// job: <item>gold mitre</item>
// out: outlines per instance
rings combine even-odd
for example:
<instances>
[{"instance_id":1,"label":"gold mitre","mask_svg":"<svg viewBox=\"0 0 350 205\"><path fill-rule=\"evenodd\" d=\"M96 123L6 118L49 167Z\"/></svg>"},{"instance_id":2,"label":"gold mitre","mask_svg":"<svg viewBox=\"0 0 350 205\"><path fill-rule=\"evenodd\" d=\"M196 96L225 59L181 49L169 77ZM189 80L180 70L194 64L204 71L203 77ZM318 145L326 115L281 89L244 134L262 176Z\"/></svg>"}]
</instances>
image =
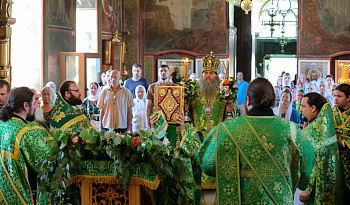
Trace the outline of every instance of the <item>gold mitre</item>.
<instances>
[{"instance_id":1,"label":"gold mitre","mask_svg":"<svg viewBox=\"0 0 350 205\"><path fill-rule=\"evenodd\" d=\"M218 69L220 65L220 61L218 57L212 55L213 52L209 52L211 53L211 55L205 56L202 61L203 63L203 67L202 65L203 69L202 72L208 71L212 71L216 73L217 73Z\"/></svg>"}]
</instances>

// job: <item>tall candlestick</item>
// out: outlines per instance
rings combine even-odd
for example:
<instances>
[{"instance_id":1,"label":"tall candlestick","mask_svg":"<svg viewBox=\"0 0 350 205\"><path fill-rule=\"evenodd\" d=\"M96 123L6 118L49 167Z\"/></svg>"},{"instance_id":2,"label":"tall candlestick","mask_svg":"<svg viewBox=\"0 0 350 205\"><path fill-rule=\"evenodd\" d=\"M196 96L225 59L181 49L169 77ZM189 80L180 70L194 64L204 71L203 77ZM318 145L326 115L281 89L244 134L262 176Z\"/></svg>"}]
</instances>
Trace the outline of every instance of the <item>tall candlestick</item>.
<instances>
[{"instance_id":1,"label":"tall candlestick","mask_svg":"<svg viewBox=\"0 0 350 205\"><path fill-rule=\"evenodd\" d=\"M225 73L225 79L227 79L228 78L227 73L227 68L225 62L226 61L222 61L226 72Z\"/></svg>"},{"instance_id":2,"label":"tall candlestick","mask_svg":"<svg viewBox=\"0 0 350 205\"><path fill-rule=\"evenodd\" d=\"M185 80L188 80L188 58L185 58L184 62L185 68Z\"/></svg>"},{"instance_id":3,"label":"tall candlestick","mask_svg":"<svg viewBox=\"0 0 350 205\"><path fill-rule=\"evenodd\" d=\"M228 63L227 61L227 65L226 74L228 80L229 78L229 59L227 59Z\"/></svg>"}]
</instances>

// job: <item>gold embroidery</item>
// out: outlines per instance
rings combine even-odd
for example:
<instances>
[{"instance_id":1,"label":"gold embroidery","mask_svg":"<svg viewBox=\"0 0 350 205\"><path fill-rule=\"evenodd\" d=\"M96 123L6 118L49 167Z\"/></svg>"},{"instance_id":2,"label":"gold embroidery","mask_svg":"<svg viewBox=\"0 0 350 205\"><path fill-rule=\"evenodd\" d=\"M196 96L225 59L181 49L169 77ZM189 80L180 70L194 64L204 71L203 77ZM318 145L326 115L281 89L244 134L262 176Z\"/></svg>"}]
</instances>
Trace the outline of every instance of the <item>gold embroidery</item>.
<instances>
[{"instance_id":1,"label":"gold embroidery","mask_svg":"<svg viewBox=\"0 0 350 205\"><path fill-rule=\"evenodd\" d=\"M165 96L166 92L165 89L161 89L159 92L160 96L163 96L161 97Z\"/></svg>"},{"instance_id":2,"label":"gold embroidery","mask_svg":"<svg viewBox=\"0 0 350 205\"><path fill-rule=\"evenodd\" d=\"M7 200L6 202L5 196L4 196L2 191L1 190L0 188L0 193L2 197L3 198L6 205L8 205Z\"/></svg>"},{"instance_id":3,"label":"gold embroidery","mask_svg":"<svg viewBox=\"0 0 350 205\"><path fill-rule=\"evenodd\" d=\"M267 141L266 137L263 135L262 138L264 142L263 141L265 148L266 146L269 150L270 151L275 148L275 146Z\"/></svg>"},{"instance_id":4,"label":"gold embroidery","mask_svg":"<svg viewBox=\"0 0 350 205\"><path fill-rule=\"evenodd\" d=\"M53 118L56 122L60 122L58 121L62 120L62 118L66 117L65 113L61 112L59 114L55 114L55 116L53 116Z\"/></svg>"},{"instance_id":5,"label":"gold embroidery","mask_svg":"<svg viewBox=\"0 0 350 205\"><path fill-rule=\"evenodd\" d=\"M173 93L174 97L178 97L180 93L179 90L174 90Z\"/></svg>"},{"instance_id":6,"label":"gold embroidery","mask_svg":"<svg viewBox=\"0 0 350 205\"><path fill-rule=\"evenodd\" d=\"M3 168L9 180L17 195L22 202L22 203L26 205L26 203L22 197L19 193L16 187L13 182L11 177L10 176L8 171L3 161L2 156L0 156L0 160Z\"/></svg>"},{"instance_id":7,"label":"gold embroidery","mask_svg":"<svg viewBox=\"0 0 350 205\"><path fill-rule=\"evenodd\" d=\"M76 124L76 123L85 119L87 119L85 115L81 115L77 117L76 117L64 124L61 128L63 130L67 129L68 128L72 125Z\"/></svg>"},{"instance_id":8,"label":"gold embroidery","mask_svg":"<svg viewBox=\"0 0 350 205\"><path fill-rule=\"evenodd\" d=\"M160 104L161 107L163 111L164 111L167 118L167 121L170 121L172 115L176 109L179 105L173 97L171 93L171 89L168 89L168 92L166 96L162 101Z\"/></svg>"}]
</instances>

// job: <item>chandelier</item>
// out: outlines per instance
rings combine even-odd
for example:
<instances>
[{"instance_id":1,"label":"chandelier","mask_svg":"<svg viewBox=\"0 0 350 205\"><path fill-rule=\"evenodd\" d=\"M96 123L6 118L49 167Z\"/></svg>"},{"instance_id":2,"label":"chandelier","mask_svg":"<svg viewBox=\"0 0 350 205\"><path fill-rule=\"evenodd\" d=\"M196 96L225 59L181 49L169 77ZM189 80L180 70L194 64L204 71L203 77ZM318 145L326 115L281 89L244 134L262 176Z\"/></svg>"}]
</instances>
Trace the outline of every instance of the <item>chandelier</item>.
<instances>
[{"instance_id":1,"label":"chandelier","mask_svg":"<svg viewBox=\"0 0 350 205\"><path fill-rule=\"evenodd\" d=\"M240 4L243 11L244 9L246 15L247 14L248 14L251 9L252 9L253 5L252 0L242 0ZM263 3L268 1L270 0L255 0L259 3ZM226 0L226 2L239 2L239 0Z\"/></svg>"}]
</instances>

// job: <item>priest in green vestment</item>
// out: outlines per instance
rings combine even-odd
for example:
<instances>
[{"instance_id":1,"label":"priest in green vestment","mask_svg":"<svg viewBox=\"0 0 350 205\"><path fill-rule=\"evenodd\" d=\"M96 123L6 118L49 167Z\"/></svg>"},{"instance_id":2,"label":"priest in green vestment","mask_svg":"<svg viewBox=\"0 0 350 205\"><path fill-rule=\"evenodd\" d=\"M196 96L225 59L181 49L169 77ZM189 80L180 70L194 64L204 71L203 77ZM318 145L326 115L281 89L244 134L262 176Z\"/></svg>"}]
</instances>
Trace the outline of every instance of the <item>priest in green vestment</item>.
<instances>
[{"instance_id":1,"label":"priest in green vestment","mask_svg":"<svg viewBox=\"0 0 350 205\"><path fill-rule=\"evenodd\" d=\"M177 154L180 158L184 159L189 170L193 176L190 180L191 182L195 182L195 186L194 189L188 190L189 198L194 199L194 204L199 205L201 197L201 171L199 167L198 161L195 160L194 157L198 150L203 138L202 134L198 130L188 123L184 124L184 116L179 116L178 123L176 127L176 135L169 135L168 132L166 136L168 139L170 144L178 150ZM150 118L150 121L152 128L155 128L155 133L168 129L168 124L164 115L161 111L155 111Z\"/></svg>"},{"instance_id":2,"label":"priest in green vestment","mask_svg":"<svg viewBox=\"0 0 350 205\"><path fill-rule=\"evenodd\" d=\"M60 91L58 94L52 113L51 118L51 127L58 129L72 129L73 131L77 129L91 129L92 127L90 122L80 109L76 106L82 104L81 96L81 92L76 83L72 81L66 81L61 84Z\"/></svg>"},{"instance_id":3,"label":"priest in green vestment","mask_svg":"<svg viewBox=\"0 0 350 205\"><path fill-rule=\"evenodd\" d=\"M335 93L335 98L334 100L335 106L333 109L333 115L334 119L339 151L340 159L342 167L343 180L344 184L344 193L345 201L350 201L350 85L346 84L342 84L337 87Z\"/></svg>"},{"instance_id":4,"label":"priest in green vestment","mask_svg":"<svg viewBox=\"0 0 350 205\"><path fill-rule=\"evenodd\" d=\"M316 151L316 163L314 166L310 181L305 191L301 191L299 198L305 204L343 204L343 187L338 150L337 138L335 132L334 123L331 106L323 96L316 92L312 92L307 94L302 98L300 111L303 113L304 121L311 123L301 131L306 135Z\"/></svg>"},{"instance_id":5,"label":"priest in green vestment","mask_svg":"<svg viewBox=\"0 0 350 205\"><path fill-rule=\"evenodd\" d=\"M13 90L9 96L8 105L0 110L0 164L0 204L11 204L15 205L26 204L30 204L34 205L38 196L34 193L37 189L36 175L40 172L40 167L35 167L36 163L49 154L49 149L42 134L36 125L30 121L35 120L34 113L36 108L36 104L33 97L33 93L28 87L21 87Z\"/></svg>"},{"instance_id":6,"label":"priest in green vestment","mask_svg":"<svg viewBox=\"0 0 350 205\"><path fill-rule=\"evenodd\" d=\"M193 126L197 129L203 134L205 138L212 128L218 125L219 123L224 121L225 113L225 107L227 112L233 112L233 105L227 105L222 101L219 100L217 96L219 92L220 80L217 75L217 72L220 65L220 61L217 57L212 55L207 55L209 56L204 57L202 67L203 65L202 76L198 83L200 87L200 90L198 90L199 99L190 105L190 114L193 121ZM215 189L215 178L203 175L202 182L202 189Z\"/></svg>"},{"instance_id":7,"label":"priest in green vestment","mask_svg":"<svg viewBox=\"0 0 350 205\"><path fill-rule=\"evenodd\" d=\"M230 204L293 204L293 196L298 183L303 182L298 186L306 187L311 173L310 167L305 165L315 163L314 151L310 143L306 141L304 136L299 129L299 125L274 115L271 109L275 102L275 97L274 90L270 82L264 78L257 78L250 83L247 89L246 104L248 108L248 114L221 123L210 132L197 153L196 157L199 161L202 169L205 173L211 176L216 176L217 188L217 195L216 202L223 205Z\"/></svg>"}]
</instances>

